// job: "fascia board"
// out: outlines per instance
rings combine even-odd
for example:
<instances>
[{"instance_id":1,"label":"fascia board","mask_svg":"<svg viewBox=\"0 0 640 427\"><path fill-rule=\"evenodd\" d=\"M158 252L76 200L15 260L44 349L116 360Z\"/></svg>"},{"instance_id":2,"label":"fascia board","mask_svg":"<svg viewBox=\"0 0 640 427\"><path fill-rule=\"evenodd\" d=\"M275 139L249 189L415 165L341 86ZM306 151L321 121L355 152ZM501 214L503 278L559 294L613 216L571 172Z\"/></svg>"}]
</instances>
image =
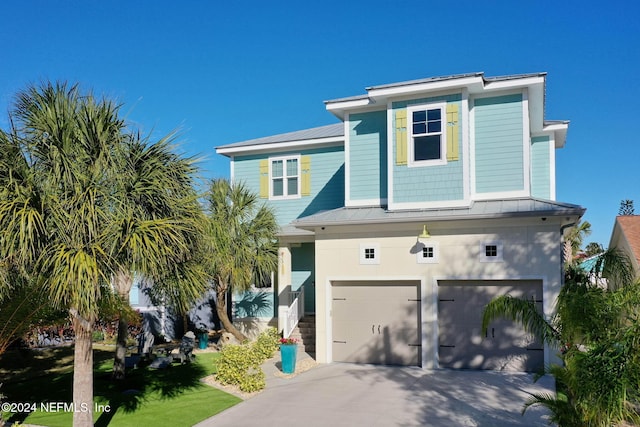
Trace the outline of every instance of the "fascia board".
<instances>
[{"instance_id":1,"label":"fascia board","mask_svg":"<svg viewBox=\"0 0 640 427\"><path fill-rule=\"evenodd\" d=\"M325 101L326 110L330 112L343 121L347 110L352 110L358 108L363 108L368 107L375 103L372 99L368 98L363 98L363 99L339 101Z\"/></svg>"},{"instance_id":2,"label":"fascia board","mask_svg":"<svg viewBox=\"0 0 640 427\"><path fill-rule=\"evenodd\" d=\"M556 123L549 125L543 127L543 132L554 132L555 148L563 148L565 145L569 122L565 123Z\"/></svg>"},{"instance_id":3,"label":"fascia board","mask_svg":"<svg viewBox=\"0 0 640 427\"><path fill-rule=\"evenodd\" d=\"M469 77L459 79L430 82L378 89L372 88L368 90L369 97L374 100L385 99L391 97L395 97L439 90L444 90L465 87L483 87L483 81L482 77Z\"/></svg>"},{"instance_id":4,"label":"fascia board","mask_svg":"<svg viewBox=\"0 0 640 427\"><path fill-rule=\"evenodd\" d=\"M542 76L537 77L529 77L520 79L504 80L487 82L484 86L483 90L484 92L498 90L502 90L523 87L531 87L536 85L540 85L544 87L545 78Z\"/></svg>"},{"instance_id":5,"label":"fascia board","mask_svg":"<svg viewBox=\"0 0 640 427\"><path fill-rule=\"evenodd\" d=\"M275 151L279 151L291 149L297 149L309 146L338 145L344 142L345 137L333 137L329 138L321 138L306 140L282 142L283 143L273 143L263 144L224 148L217 148L215 153L227 156L239 154L246 154L254 152Z\"/></svg>"}]
</instances>

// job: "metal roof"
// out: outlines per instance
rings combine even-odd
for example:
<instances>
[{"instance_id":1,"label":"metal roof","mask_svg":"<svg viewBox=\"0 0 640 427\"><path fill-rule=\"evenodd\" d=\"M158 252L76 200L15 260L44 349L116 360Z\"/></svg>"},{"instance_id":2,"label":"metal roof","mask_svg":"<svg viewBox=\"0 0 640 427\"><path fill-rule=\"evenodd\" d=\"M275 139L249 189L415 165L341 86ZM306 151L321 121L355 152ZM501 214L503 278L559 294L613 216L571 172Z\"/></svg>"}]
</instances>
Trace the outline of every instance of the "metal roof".
<instances>
[{"instance_id":1,"label":"metal roof","mask_svg":"<svg viewBox=\"0 0 640 427\"><path fill-rule=\"evenodd\" d=\"M396 222L428 221L444 221L470 219L482 219L505 218L539 216L582 216L585 210L582 206L532 198L522 198L514 199L479 201L472 202L471 207L424 209L390 211L382 207L344 207L315 214L292 221L291 225L301 228L312 228L317 226L338 225L372 224Z\"/></svg>"},{"instance_id":2,"label":"metal roof","mask_svg":"<svg viewBox=\"0 0 640 427\"><path fill-rule=\"evenodd\" d=\"M250 146L289 142L321 139L325 138L340 137L344 137L344 123L340 122L334 124L291 132L265 137L243 141L216 147L216 149L225 149Z\"/></svg>"}]
</instances>

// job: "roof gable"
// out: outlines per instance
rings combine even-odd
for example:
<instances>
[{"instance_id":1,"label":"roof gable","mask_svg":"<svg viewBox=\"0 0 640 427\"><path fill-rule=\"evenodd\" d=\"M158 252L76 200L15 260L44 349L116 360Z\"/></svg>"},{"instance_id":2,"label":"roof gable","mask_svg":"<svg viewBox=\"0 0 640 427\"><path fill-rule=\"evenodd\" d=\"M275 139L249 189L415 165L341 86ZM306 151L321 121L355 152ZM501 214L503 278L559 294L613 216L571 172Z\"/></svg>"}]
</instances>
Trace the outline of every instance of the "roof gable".
<instances>
[{"instance_id":1,"label":"roof gable","mask_svg":"<svg viewBox=\"0 0 640 427\"><path fill-rule=\"evenodd\" d=\"M621 234L622 234L629 245L637 262L640 263L640 215L624 215L616 217L616 221L619 226Z\"/></svg>"}]
</instances>

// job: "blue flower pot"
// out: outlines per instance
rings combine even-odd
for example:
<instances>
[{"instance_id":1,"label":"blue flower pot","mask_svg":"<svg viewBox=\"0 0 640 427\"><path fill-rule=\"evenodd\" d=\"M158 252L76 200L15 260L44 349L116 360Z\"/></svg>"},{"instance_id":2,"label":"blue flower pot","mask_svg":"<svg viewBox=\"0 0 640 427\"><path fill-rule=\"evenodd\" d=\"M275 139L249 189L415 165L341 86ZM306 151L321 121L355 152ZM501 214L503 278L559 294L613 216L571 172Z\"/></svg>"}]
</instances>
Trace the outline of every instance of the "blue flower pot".
<instances>
[{"instance_id":1,"label":"blue flower pot","mask_svg":"<svg viewBox=\"0 0 640 427\"><path fill-rule=\"evenodd\" d=\"M297 344L281 344L280 347L281 356L282 368L283 373L290 374L295 372L297 349Z\"/></svg>"},{"instance_id":2,"label":"blue flower pot","mask_svg":"<svg viewBox=\"0 0 640 427\"><path fill-rule=\"evenodd\" d=\"M206 349L208 346L208 333L206 332L200 332L202 333L198 333L199 347L199 349Z\"/></svg>"}]
</instances>

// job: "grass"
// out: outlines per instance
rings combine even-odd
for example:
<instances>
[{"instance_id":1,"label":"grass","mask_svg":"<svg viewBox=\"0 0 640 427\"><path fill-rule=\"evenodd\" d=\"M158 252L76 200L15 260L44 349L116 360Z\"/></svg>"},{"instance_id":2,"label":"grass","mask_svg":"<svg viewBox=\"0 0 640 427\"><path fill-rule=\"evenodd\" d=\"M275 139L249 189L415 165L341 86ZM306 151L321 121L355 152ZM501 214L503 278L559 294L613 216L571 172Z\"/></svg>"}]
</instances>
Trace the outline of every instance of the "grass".
<instances>
[{"instance_id":1,"label":"grass","mask_svg":"<svg viewBox=\"0 0 640 427\"><path fill-rule=\"evenodd\" d=\"M204 377L215 373L215 362L219 353L199 353L194 363L182 365L175 364L168 369L156 370L144 367L127 371L127 377L120 381L112 381L110 377L114 349L94 346L94 402L98 409L94 413L95 426L129 426L154 425L191 426L238 403L242 400L199 381ZM56 409L48 412L41 409L41 404L48 402L72 403L73 349L66 347L40 351L22 350L12 350L0 356L0 383L4 383L0 391L6 396L5 401L35 403L38 410L29 414L3 414L14 416L8 420L52 427L72 425L72 412ZM100 411L108 406L110 411Z\"/></svg>"}]
</instances>

